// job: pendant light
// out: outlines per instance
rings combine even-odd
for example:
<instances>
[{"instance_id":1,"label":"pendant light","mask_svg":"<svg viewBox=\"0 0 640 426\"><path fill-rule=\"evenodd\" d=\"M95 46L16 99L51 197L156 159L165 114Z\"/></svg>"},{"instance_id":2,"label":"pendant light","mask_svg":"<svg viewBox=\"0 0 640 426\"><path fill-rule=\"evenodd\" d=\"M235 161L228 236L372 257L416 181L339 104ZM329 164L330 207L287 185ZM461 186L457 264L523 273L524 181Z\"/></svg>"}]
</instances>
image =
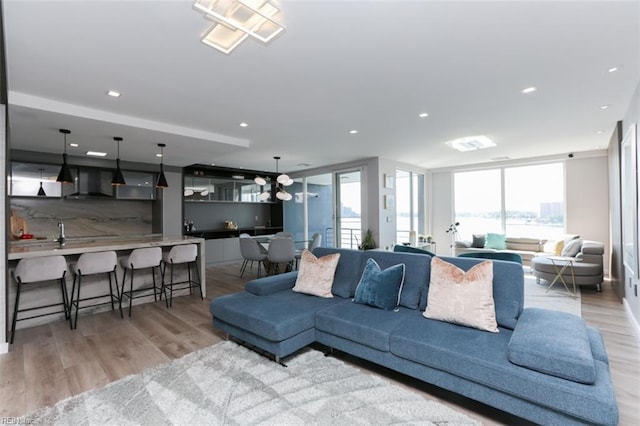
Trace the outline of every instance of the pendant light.
<instances>
[{"instance_id":1,"label":"pendant light","mask_svg":"<svg viewBox=\"0 0 640 426\"><path fill-rule=\"evenodd\" d=\"M67 135L71 133L69 129L59 129L58 131L64 135L64 144L63 163L60 171L56 180L57 182L66 183L73 183L73 178L69 167L67 163Z\"/></svg>"},{"instance_id":2,"label":"pendant light","mask_svg":"<svg viewBox=\"0 0 640 426\"><path fill-rule=\"evenodd\" d=\"M42 184L43 177L43 173L44 169L42 168L41 168L37 170L41 171L40 172L40 186L38 191L37 196L46 196L46 193L43 188L43 182Z\"/></svg>"},{"instance_id":3,"label":"pendant light","mask_svg":"<svg viewBox=\"0 0 640 426\"><path fill-rule=\"evenodd\" d=\"M117 186L126 185L126 184L120 165L119 150L120 142L124 139L121 137L112 137L117 143L117 149L116 168L111 182L112 186Z\"/></svg>"},{"instance_id":4,"label":"pendant light","mask_svg":"<svg viewBox=\"0 0 640 426\"><path fill-rule=\"evenodd\" d=\"M161 160L160 161L160 173L156 184L156 188L160 188L163 189L168 187L168 185L163 169L163 150L165 146L166 148L166 144L162 143L158 143L160 144L157 144L161 151L159 157L160 155Z\"/></svg>"},{"instance_id":5,"label":"pendant light","mask_svg":"<svg viewBox=\"0 0 640 426\"><path fill-rule=\"evenodd\" d=\"M288 201L292 199L292 195L285 190L283 186L289 186L293 184L293 180L287 175L283 173L278 176L276 180L278 183L277 187L276 198L283 201ZM277 156L272 157L276 160L276 175L278 172L278 163L281 157Z\"/></svg>"}]
</instances>

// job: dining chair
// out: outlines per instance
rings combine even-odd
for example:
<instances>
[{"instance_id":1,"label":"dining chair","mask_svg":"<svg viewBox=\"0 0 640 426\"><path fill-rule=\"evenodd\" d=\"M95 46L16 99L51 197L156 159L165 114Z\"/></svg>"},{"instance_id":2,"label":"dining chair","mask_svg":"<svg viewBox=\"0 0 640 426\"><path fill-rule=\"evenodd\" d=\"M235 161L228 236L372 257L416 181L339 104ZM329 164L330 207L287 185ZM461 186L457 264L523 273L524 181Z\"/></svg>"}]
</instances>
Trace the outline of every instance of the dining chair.
<instances>
[{"instance_id":1,"label":"dining chair","mask_svg":"<svg viewBox=\"0 0 640 426\"><path fill-rule=\"evenodd\" d=\"M274 238L288 238L293 239L293 234L290 232L285 231L281 231L274 234Z\"/></svg>"},{"instance_id":2,"label":"dining chair","mask_svg":"<svg viewBox=\"0 0 640 426\"><path fill-rule=\"evenodd\" d=\"M241 254L243 258L243 262L241 268L241 278L246 270L247 266L251 261L252 268L254 260L258 262L257 276L260 277L261 267L262 263L267 259L268 252L254 239L247 234L240 235L239 241Z\"/></svg>"},{"instance_id":3,"label":"dining chair","mask_svg":"<svg viewBox=\"0 0 640 426\"><path fill-rule=\"evenodd\" d=\"M293 239L289 238L273 238L269 244L269 249L267 255L267 259L269 262L269 274L278 274L280 264L285 264L285 272L291 269L295 256L296 251Z\"/></svg>"}]
</instances>

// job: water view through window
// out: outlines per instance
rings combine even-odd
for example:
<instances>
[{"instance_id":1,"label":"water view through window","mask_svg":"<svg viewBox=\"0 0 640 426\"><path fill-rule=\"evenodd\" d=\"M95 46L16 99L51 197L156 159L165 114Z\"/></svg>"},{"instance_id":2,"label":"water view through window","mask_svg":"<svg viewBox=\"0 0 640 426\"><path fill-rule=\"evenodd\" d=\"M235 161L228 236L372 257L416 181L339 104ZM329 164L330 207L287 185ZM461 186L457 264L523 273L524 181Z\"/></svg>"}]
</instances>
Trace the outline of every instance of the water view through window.
<instances>
[{"instance_id":1,"label":"water view through window","mask_svg":"<svg viewBox=\"0 0 640 426\"><path fill-rule=\"evenodd\" d=\"M530 237L544 239L554 239L564 234L564 168L562 162L537 165L455 173L454 184L455 220L460 223L458 240L472 240L472 234L485 234L489 232L502 233L514 237Z\"/></svg>"}]
</instances>

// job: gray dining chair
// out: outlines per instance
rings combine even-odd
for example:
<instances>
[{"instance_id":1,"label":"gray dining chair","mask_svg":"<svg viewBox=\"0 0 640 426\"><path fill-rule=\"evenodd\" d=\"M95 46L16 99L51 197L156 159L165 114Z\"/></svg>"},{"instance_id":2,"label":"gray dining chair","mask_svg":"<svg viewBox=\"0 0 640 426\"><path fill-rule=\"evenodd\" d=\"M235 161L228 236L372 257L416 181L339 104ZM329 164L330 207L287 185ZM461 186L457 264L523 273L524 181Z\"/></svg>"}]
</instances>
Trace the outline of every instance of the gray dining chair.
<instances>
[{"instance_id":1,"label":"gray dining chair","mask_svg":"<svg viewBox=\"0 0 640 426\"><path fill-rule=\"evenodd\" d=\"M293 239L293 234L290 232L285 231L281 231L274 234L274 238L288 238Z\"/></svg>"},{"instance_id":2,"label":"gray dining chair","mask_svg":"<svg viewBox=\"0 0 640 426\"><path fill-rule=\"evenodd\" d=\"M239 241L241 254L243 258L243 262L241 268L241 272L240 276L242 277L246 270L247 266L251 261L250 267L253 268L253 262L258 262L257 276L260 277L262 263L267 259L267 251L254 239L247 234L240 235Z\"/></svg>"},{"instance_id":3,"label":"gray dining chair","mask_svg":"<svg viewBox=\"0 0 640 426\"><path fill-rule=\"evenodd\" d=\"M280 264L285 264L285 272L291 270L295 257L296 252L294 240L290 238L273 238L270 242L267 257L269 264L269 274L277 274L279 271Z\"/></svg>"}]
</instances>

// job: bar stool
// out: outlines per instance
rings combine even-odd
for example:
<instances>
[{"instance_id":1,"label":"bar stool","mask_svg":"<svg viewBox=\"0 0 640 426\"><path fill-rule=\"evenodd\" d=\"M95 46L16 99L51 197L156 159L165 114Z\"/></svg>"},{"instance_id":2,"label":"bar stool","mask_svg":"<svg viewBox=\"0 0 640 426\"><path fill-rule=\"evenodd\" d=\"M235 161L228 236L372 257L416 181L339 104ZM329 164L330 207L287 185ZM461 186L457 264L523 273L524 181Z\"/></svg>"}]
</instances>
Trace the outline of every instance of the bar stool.
<instances>
[{"instance_id":1,"label":"bar stool","mask_svg":"<svg viewBox=\"0 0 640 426\"><path fill-rule=\"evenodd\" d=\"M134 296L135 293L153 289L154 300L157 301L155 271L155 267L161 272L160 266L162 259L162 249L159 247L152 247L148 248L141 248L132 250L128 257L121 259L120 265L123 269L122 289L120 293L120 307L122 303L122 298L126 295L129 299L129 317L131 316L132 304L132 299L147 296L145 295ZM153 285L134 289L133 288L134 271L151 268ZM127 270L130 270L130 290L125 292Z\"/></svg>"},{"instance_id":2,"label":"bar stool","mask_svg":"<svg viewBox=\"0 0 640 426\"><path fill-rule=\"evenodd\" d=\"M203 297L200 278L197 263L197 246L194 244L188 244L186 245L177 245L172 247L171 250L163 255L162 282L161 298L165 293L167 308L172 307L172 302L174 287L179 284L189 284L182 287L178 287L178 290L189 288L190 295L193 293L193 288L199 288L201 300ZM174 266L185 263L187 267L188 280L184 281L174 282ZM165 283L166 269L168 264L170 267L170 283ZM192 281L191 269L191 265L195 266L197 281ZM170 299L166 294L166 287L170 288Z\"/></svg>"},{"instance_id":3,"label":"bar stool","mask_svg":"<svg viewBox=\"0 0 640 426\"><path fill-rule=\"evenodd\" d=\"M99 306L110 302L96 303L80 307L80 301L86 301L109 297L112 311L115 309L114 301L119 303L120 298L116 272L117 262L117 256L115 251L105 251L107 252L85 253L80 256L75 264L71 264L71 269L74 275L71 297L71 302L69 308L71 330L77 328L78 315L78 311L83 308ZM99 274L107 274L109 281L109 293L85 298L80 298L82 278L91 275L96 275ZM112 274L115 281L116 294L113 293ZM121 319L123 316L121 306L119 306ZM75 316L71 315L75 305ZM77 296L76 293L76 282L77 284Z\"/></svg>"},{"instance_id":4,"label":"bar stool","mask_svg":"<svg viewBox=\"0 0 640 426\"><path fill-rule=\"evenodd\" d=\"M14 342L15 329L17 321L31 319L54 314L65 313L65 319L70 319L68 297L65 279L67 268L67 264L63 255L21 259L12 273L17 284L17 288L12 322L10 343ZM26 284L54 280L59 280L62 302L45 305L36 306L19 310L20 297L23 285ZM18 313L23 312L43 309L61 305L65 309L62 311L49 312L18 319Z\"/></svg>"}]
</instances>

